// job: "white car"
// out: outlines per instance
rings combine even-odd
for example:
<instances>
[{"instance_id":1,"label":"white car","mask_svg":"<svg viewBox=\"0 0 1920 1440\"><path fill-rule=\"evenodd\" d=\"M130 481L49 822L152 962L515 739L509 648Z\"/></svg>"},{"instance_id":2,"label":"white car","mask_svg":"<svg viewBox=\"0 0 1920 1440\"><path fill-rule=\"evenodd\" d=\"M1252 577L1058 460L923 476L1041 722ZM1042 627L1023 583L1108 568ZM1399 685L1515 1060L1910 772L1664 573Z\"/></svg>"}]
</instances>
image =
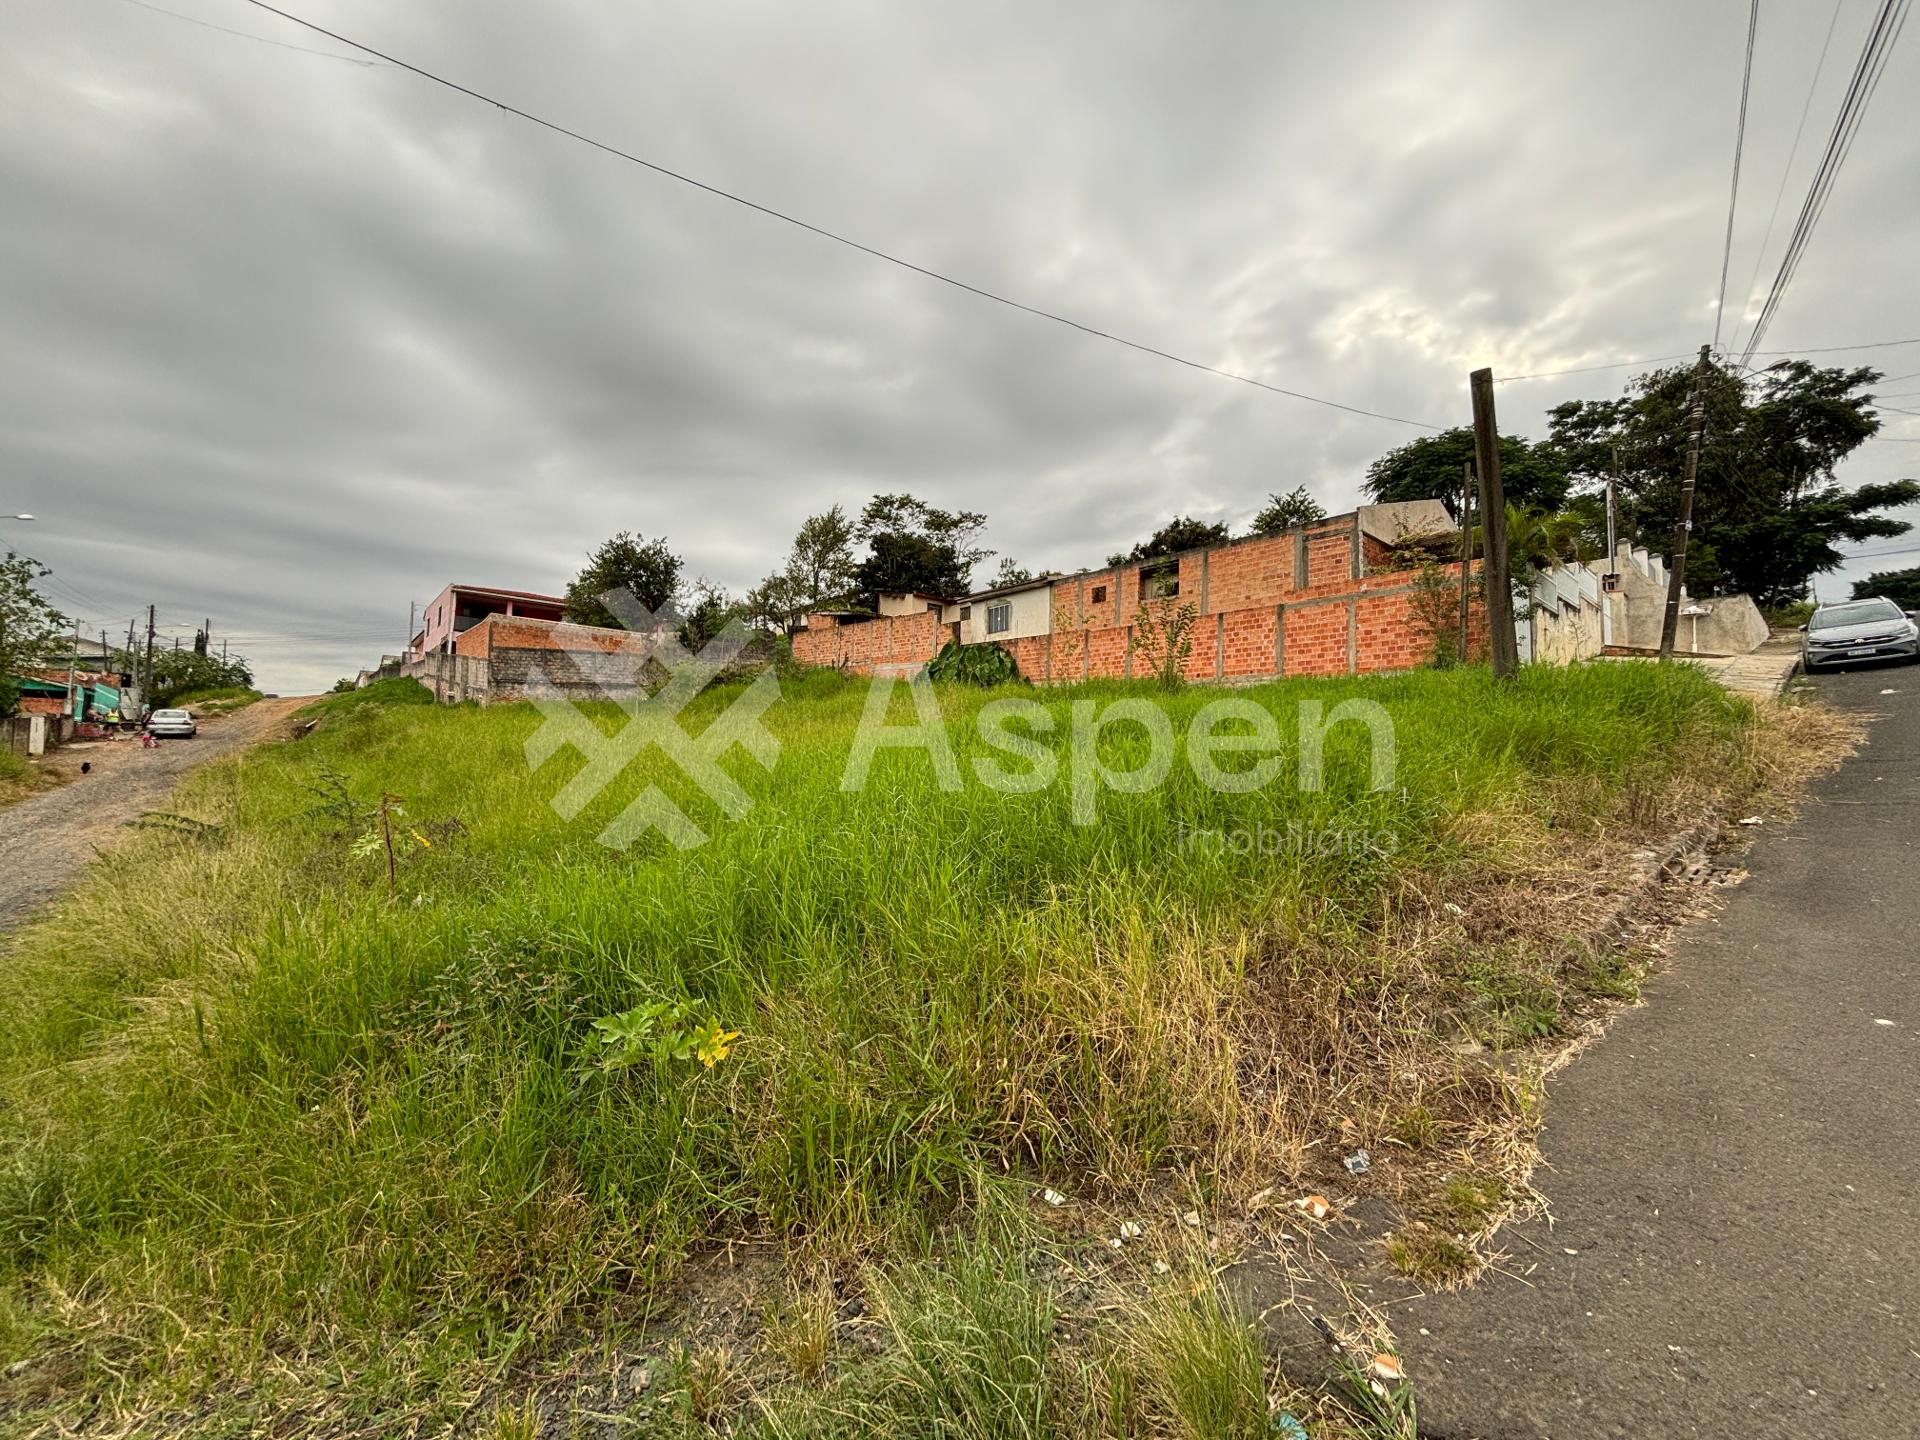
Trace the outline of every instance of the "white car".
<instances>
[{"instance_id":1,"label":"white car","mask_svg":"<svg viewBox=\"0 0 1920 1440\"><path fill-rule=\"evenodd\" d=\"M197 734L197 725L190 711L183 709L158 709L151 713L146 722L148 732L161 738L191 738Z\"/></svg>"}]
</instances>

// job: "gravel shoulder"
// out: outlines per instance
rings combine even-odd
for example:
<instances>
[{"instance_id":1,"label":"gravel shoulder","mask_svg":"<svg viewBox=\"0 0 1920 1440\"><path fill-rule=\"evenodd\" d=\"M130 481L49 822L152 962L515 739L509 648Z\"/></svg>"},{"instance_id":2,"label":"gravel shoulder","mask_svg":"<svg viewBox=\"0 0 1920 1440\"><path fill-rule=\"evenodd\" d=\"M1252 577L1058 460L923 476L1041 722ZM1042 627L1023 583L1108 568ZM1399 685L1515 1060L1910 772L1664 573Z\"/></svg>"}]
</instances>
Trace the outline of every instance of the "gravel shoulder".
<instances>
[{"instance_id":1,"label":"gravel shoulder","mask_svg":"<svg viewBox=\"0 0 1920 1440\"><path fill-rule=\"evenodd\" d=\"M57 750L47 764L68 773L68 782L0 810L0 934L17 927L74 880L83 866L126 834L126 823L161 807L179 780L198 766L234 753L281 732L288 716L313 697L263 700L232 714L206 718L194 740L164 740L157 749L143 749L135 739L76 743ZM91 766L90 774L77 773L83 761Z\"/></svg>"},{"instance_id":2,"label":"gravel shoulder","mask_svg":"<svg viewBox=\"0 0 1920 1440\"><path fill-rule=\"evenodd\" d=\"M1910 667L1824 675L1815 684L1835 707L1875 717L1866 747L1818 783L1797 822L1763 830L1744 861L1751 874L1717 919L1686 930L1647 996L1554 1085L1538 1183L1553 1211L1500 1232L1509 1258L1469 1291L1398 1302L1392 1318L1420 1391L1423 1435L1456 1440L1571 1440L1575 1437L1913 1437L1920 1396L1920 1153L1911 1142L1920 1108L1919 889L1911 880L1920 840L1920 670Z\"/></svg>"}]
</instances>

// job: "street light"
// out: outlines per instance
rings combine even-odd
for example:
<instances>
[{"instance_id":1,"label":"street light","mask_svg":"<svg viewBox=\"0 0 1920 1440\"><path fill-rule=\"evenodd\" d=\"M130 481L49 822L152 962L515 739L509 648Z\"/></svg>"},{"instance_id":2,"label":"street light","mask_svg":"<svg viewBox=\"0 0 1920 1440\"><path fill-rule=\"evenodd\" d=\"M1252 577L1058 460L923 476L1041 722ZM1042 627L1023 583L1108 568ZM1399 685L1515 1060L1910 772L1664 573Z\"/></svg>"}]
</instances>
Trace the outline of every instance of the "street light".
<instances>
[{"instance_id":1,"label":"street light","mask_svg":"<svg viewBox=\"0 0 1920 1440\"><path fill-rule=\"evenodd\" d=\"M20 521L34 521L36 517L28 513L17 513L5 518Z\"/></svg>"}]
</instances>

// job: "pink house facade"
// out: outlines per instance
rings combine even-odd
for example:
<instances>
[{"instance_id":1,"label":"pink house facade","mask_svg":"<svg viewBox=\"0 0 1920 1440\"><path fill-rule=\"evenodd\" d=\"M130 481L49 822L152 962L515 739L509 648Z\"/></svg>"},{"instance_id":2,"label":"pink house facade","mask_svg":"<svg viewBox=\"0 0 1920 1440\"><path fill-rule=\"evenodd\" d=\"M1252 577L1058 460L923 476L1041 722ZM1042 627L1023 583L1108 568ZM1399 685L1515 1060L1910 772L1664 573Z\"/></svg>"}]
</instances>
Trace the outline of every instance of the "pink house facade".
<instances>
[{"instance_id":1,"label":"pink house facade","mask_svg":"<svg viewBox=\"0 0 1920 1440\"><path fill-rule=\"evenodd\" d=\"M490 616L514 617L556 622L564 618L565 597L487 587L449 584L429 603L410 648L412 659L430 653L451 653L458 636Z\"/></svg>"}]
</instances>

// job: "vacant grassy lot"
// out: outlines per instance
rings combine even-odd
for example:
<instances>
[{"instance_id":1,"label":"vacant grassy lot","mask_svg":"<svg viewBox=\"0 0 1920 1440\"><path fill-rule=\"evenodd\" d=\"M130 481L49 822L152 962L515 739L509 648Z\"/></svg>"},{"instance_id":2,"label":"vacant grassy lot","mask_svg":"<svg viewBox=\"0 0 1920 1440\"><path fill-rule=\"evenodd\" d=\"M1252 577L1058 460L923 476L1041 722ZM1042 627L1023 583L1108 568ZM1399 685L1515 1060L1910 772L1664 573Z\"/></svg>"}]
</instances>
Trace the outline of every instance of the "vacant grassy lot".
<instances>
[{"instance_id":1,"label":"vacant grassy lot","mask_svg":"<svg viewBox=\"0 0 1920 1440\"><path fill-rule=\"evenodd\" d=\"M766 720L783 747L771 773L736 752L728 764L754 805L729 821L653 751L572 823L548 802L581 761L572 751L532 771L523 750L539 712L331 701L314 733L203 773L175 808L207 825L139 837L0 963L0 1371L0 1414L111 1415L223 1393L391 1416L509 1356L646 1306L708 1242L770 1237L823 1264L912 1259L990 1211L1022 1210L1037 1184L1114 1197L1173 1174L1196 1193L1309 1178L1349 1133L1412 1153L1468 1154L1513 1098L1454 1054L1464 1039L1499 1047L1553 1034L1579 996L1613 982L1541 940L1574 923L1513 900L1542 877L1559 883L1753 783L1753 713L1686 667L1532 668L1503 688L1479 670L1284 684L1233 693L1273 711L1287 746L1278 776L1244 794L1208 788L1183 759L1145 792L1097 791L1097 823L1075 824L1067 761L1074 702L1148 698L1179 732L1219 692L1102 685L1053 692L939 690L961 785L943 790L924 751L882 749L864 791L841 788L867 687L825 673L788 681ZM975 758L1025 770L975 733L980 706L1016 693L1047 706L1061 778L1032 794L995 793L975 779ZM1302 792L1293 742L1299 703L1354 697L1386 707L1398 752L1389 786L1372 790L1365 727L1343 723L1328 737L1324 787ZM1153 1433L1185 1380L1160 1356L1108 1374L1104 1433ZM713 838L684 852L651 834L623 853L595 843L601 827L649 783L676 799ZM1245 1389L1246 1354L1177 1309L1157 1323L1221 1353L1221 1387ZM967 1299L903 1281L880 1298L902 1325ZM1145 731L1113 724L1099 738L1104 763L1124 769L1145 754ZM940 1272L991 1309L993 1262L978 1256ZM1045 1349L1046 1323L1024 1310L986 1328ZM950 1433L1055 1433L1043 1393L1026 1423ZM1280 835L1276 846L1193 843L1194 830ZM684 720L695 731L739 690L704 694ZM830 1407L777 1433L827 1433ZM620 1045L594 1021L625 1015Z\"/></svg>"}]
</instances>

